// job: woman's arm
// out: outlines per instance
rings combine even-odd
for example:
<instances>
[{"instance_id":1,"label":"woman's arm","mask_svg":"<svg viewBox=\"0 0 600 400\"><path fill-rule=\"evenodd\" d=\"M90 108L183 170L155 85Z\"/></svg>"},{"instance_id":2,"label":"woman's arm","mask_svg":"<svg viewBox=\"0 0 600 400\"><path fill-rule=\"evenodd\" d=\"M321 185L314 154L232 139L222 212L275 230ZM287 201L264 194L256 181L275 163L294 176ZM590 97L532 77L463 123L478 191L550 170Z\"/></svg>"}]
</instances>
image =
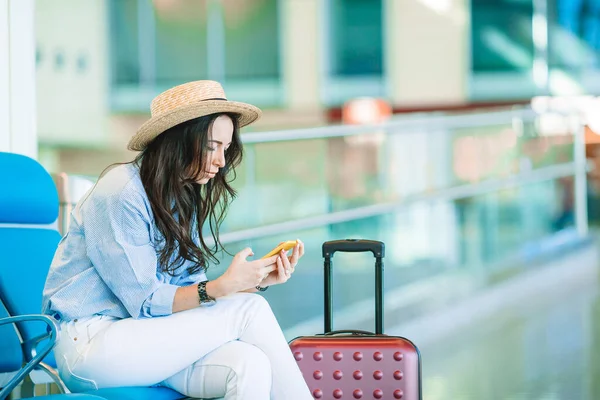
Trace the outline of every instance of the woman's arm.
<instances>
[{"instance_id":1,"label":"woman's arm","mask_svg":"<svg viewBox=\"0 0 600 400\"><path fill-rule=\"evenodd\" d=\"M174 297L172 309L173 313L187 310L199 307L198 284L191 285L178 288ZM217 278L216 280L210 281L206 284L206 293L211 297L216 299L227 295L233 293L227 284L222 278Z\"/></svg>"},{"instance_id":2,"label":"woman's arm","mask_svg":"<svg viewBox=\"0 0 600 400\"><path fill-rule=\"evenodd\" d=\"M252 254L251 249L247 248L237 253L232 262L223 275L214 280L207 282L206 287L206 292L208 296L216 299L237 292L251 292L256 291L255 287L270 273L277 268L276 264L280 255L278 254L268 258L251 261L246 261L246 258ZM198 287L198 283L178 288L173 299L172 312L188 310L199 306Z\"/></svg>"},{"instance_id":3,"label":"woman's arm","mask_svg":"<svg viewBox=\"0 0 600 400\"><path fill-rule=\"evenodd\" d=\"M251 249L246 248L235 255L231 263L223 275L212 281L207 282L206 287L206 294L215 299L234 293L241 292L252 293L256 291L255 287L260 284L262 280L277 268L277 263L281 263L279 254L266 258L246 262L246 258L254 254ZM191 285L178 288L173 300L173 312L183 311L198 307L200 300L198 297L198 283Z\"/></svg>"},{"instance_id":4,"label":"woman's arm","mask_svg":"<svg viewBox=\"0 0 600 400\"><path fill-rule=\"evenodd\" d=\"M171 314L174 296L179 286L160 281L157 276L158 261L155 248L150 236L150 219L143 194L129 182L120 186L125 178L119 176L114 179L99 183L95 190L81 206L81 215L87 255L96 271L133 318L153 317Z\"/></svg>"}]
</instances>

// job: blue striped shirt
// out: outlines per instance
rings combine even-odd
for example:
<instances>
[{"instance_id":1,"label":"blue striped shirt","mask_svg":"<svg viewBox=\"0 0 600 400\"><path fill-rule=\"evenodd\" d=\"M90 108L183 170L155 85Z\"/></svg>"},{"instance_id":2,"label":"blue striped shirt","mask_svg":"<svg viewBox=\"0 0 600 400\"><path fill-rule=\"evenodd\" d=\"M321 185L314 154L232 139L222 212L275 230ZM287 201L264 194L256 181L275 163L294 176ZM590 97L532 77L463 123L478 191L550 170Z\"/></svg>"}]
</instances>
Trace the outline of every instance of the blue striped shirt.
<instances>
[{"instance_id":1,"label":"blue striped shirt","mask_svg":"<svg viewBox=\"0 0 600 400\"><path fill-rule=\"evenodd\" d=\"M161 238L153 219L151 207L140 178L138 166L130 164L116 166L100 179L89 195L85 195L73 211L68 231L60 242L51 265L43 293L42 312L48 314L58 312L64 321L95 315L106 315L121 318L141 318L168 315L172 313L172 305L177 288L207 279L203 271L190 275L186 269L192 264L186 260L174 277L161 271L154 238Z\"/></svg>"}]
</instances>

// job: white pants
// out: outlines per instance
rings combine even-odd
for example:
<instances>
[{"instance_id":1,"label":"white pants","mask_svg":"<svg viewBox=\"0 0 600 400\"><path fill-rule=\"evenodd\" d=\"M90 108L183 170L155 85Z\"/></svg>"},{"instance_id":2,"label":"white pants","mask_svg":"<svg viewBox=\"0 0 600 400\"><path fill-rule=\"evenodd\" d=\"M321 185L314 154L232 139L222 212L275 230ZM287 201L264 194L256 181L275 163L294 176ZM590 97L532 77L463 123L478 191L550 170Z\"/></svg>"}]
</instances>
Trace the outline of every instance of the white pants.
<instances>
[{"instance_id":1,"label":"white pants","mask_svg":"<svg viewBox=\"0 0 600 400\"><path fill-rule=\"evenodd\" d=\"M237 399L312 400L312 397L274 315L266 300L258 294L239 293L218 299L213 307L201 307L167 316L144 319L119 319L103 316L97 316L62 323L58 342L54 350L60 375L69 389L74 392L106 387L163 385L191 397Z\"/></svg>"}]
</instances>

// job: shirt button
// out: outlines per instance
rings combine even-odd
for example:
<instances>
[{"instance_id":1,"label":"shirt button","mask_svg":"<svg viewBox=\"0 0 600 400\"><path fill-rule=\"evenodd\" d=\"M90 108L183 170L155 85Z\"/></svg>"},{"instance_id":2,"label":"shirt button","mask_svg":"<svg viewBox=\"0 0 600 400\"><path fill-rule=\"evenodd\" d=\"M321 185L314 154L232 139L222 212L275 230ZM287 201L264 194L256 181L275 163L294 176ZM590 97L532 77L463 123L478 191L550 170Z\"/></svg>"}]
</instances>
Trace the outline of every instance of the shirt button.
<instances>
[{"instance_id":1,"label":"shirt button","mask_svg":"<svg viewBox=\"0 0 600 400\"><path fill-rule=\"evenodd\" d=\"M76 337L72 340L77 341L77 337Z\"/></svg>"},{"instance_id":2,"label":"shirt button","mask_svg":"<svg viewBox=\"0 0 600 400\"><path fill-rule=\"evenodd\" d=\"M78 322L78 319L74 319L74 322Z\"/></svg>"}]
</instances>

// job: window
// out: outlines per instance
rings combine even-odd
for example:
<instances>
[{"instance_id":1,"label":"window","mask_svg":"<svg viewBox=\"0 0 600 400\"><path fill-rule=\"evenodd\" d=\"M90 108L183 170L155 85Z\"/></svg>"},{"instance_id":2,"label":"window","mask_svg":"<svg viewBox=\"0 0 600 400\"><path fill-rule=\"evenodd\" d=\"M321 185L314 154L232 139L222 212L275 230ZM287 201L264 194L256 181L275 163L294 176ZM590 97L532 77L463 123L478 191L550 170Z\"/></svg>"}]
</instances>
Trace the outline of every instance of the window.
<instances>
[{"instance_id":1,"label":"window","mask_svg":"<svg viewBox=\"0 0 600 400\"><path fill-rule=\"evenodd\" d=\"M111 46L112 78L112 85L129 84L134 84L139 82L138 22L137 16L138 12L137 7L137 0L119 0L110 2L109 10L110 20L110 29L111 33L110 40Z\"/></svg>"},{"instance_id":2,"label":"window","mask_svg":"<svg viewBox=\"0 0 600 400\"><path fill-rule=\"evenodd\" d=\"M472 66L474 72L497 72L526 71L532 69L534 56L534 47L532 35L532 27L533 7L532 0L472 0L471 25Z\"/></svg>"},{"instance_id":3,"label":"window","mask_svg":"<svg viewBox=\"0 0 600 400\"><path fill-rule=\"evenodd\" d=\"M343 76L370 75L381 75L383 70L382 11L382 0L330 0L330 38L331 58L330 73L334 75Z\"/></svg>"},{"instance_id":4,"label":"window","mask_svg":"<svg viewBox=\"0 0 600 400\"><path fill-rule=\"evenodd\" d=\"M225 77L227 81L250 79L277 79L279 75L279 36L277 0L222 0L223 5L225 28Z\"/></svg>"},{"instance_id":5,"label":"window","mask_svg":"<svg viewBox=\"0 0 600 400\"><path fill-rule=\"evenodd\" d=\"M213 79L221 82L231 97L261 105L278 105L282 101L279 60L280 56L279 41L278 0L111 0L109 4L111 57L111 105L114 110L125 111L145 111L149 103L155 95L173 86L192 80Z\"/></svg>"},{"instance_id":6,"label":"window","mask_svg":"<svg viewBox=\"0 0 600 400\"><path fill-rule=\"evenodd\" d=\"M574 72L580 72L590 69L597 69L600 65L600 2L596 0L553 0L548 2L549 36L550 40L549 51L549 62L551 67L556 67Z\"/></svg>"},{"instance_id":7,"label":"window","mask_svg":"<svg viewBox=\"0 0 600 400\"><path fill-rule=\"evenodd\" d=\"M205 1L154 1L155 37L156 69L156 84L160 87L169 87L189 81L207 78L207 67L210 56L207 52L207 9Z\"/></svg>"}]
</instances>

